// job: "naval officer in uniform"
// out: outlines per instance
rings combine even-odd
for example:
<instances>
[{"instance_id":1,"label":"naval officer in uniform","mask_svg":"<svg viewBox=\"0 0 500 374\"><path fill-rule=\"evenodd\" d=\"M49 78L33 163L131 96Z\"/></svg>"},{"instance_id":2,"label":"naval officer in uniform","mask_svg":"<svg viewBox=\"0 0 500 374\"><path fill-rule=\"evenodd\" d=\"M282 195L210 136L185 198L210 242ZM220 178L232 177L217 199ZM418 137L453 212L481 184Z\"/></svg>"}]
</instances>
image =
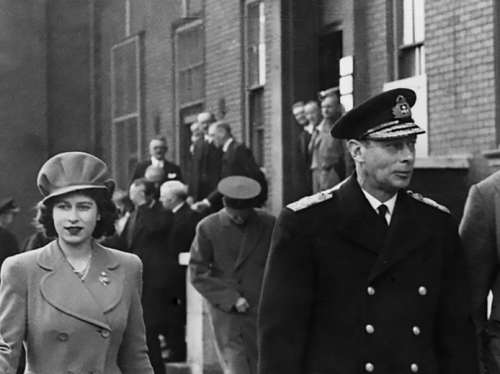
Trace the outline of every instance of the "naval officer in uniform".
<instances>
[{"instance_id":1,"label":"naval officer in uniform","mask_svg":"<svg viewBox=\"0 0 500 374\"><path fill-rule=\"evenodd\" d=\"M375 96L347 113L336 122L330 133L336 138L347 140L348 148L356 164L356 172L341 185L288 205L282 212L276 224L265 274L259 313L259 374L334 373L338 374L371 373L395 374L412 373L441 374L472 374L478 371L476 347L464 260L456 222L447 209L428 199L407 190L415 163L415 146L417 135L425 132L412 120L411 109L416 100L415 92L408 89L395 89Z\"/></svg>"}]
</instances>

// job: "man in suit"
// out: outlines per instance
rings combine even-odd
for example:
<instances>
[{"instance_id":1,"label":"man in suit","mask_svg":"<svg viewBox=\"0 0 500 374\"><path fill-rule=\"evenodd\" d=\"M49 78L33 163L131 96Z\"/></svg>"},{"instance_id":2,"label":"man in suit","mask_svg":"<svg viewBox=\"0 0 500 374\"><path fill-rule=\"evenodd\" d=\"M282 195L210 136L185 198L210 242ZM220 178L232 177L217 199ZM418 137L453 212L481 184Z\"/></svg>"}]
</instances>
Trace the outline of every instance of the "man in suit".
<instances>
[{"instance_id":1,"label":"man in suit","mask_svg":"<svg viewBox=\"0 0 500 374\"><path fill-rule=\"evenodd\" d=\"M220 121L211 124L209 128L209 135L215 146L221 149L223 153L222 161L221 176L223 178L230 176L245 176L255 180L261 185L261 190L256 202L257 207L262 207L267 199L267 181L263 173L257 164L253 156L252 151L243 144L236 141L233 137L230 125L225 122ZM200 202L193 204L193 208L203 211L210 207L212 211L219 211L222 207L222 196L216 188L205 199Z\"/></svg>"},{"instance_id":2,"label":"man in suit","mask_svg":"<svg viewBox=\"0 0 500 374\"><path fill-rule=\"evenodd\" d=\"M465 374L478 373L476 345L464 255L455 221L447 209L429 199L407 191L414 167L416 136L425 132L413 122L410 109L416 101L416 93L408 89L396 89L379 94L345 114L332 128L332 137L348 140L349 150L356 164L356 173L340 185L289 205L281 213L274 232L264 280L259 315L259 374L340 373L372 373L397 374L406 373Z\"/></svg>"},{"instance_id":3,"label":"man in suit","mask_svg":"<svg viewBox=\"0 0 500 374\"><path fill-rule=\"evenodd\" d=\"M335 122L339 119L342 114L341 104L336 93L331 93L329 96L325 97L321 103L321 108L323 119L312 136L309 149L312 155L311 165L312 177L312 188L314 193L333 187L346 177L345 160L347 151L343 140L331 137L330 132Z\"/></svg>"},{"instance_id":4,"label":"man in suit","mask_svg":"<svg viewBox=\"0 0 500 374\"><path fill-rule=\"evenodd\" d=\"M160 200L164 208L173 213L173 221L166 246L166 259L163 269L165 277L165 297L167 301L167 314L165 315L166 327L165 335L169 353L167 361L172 362L186 361L185 327L186 323L186 274L185 267L179 264L179 253L189 252L195 233L196 226L201 218L201 214L191 209L186 200L188 196L188 187L179 181L167 181L160 188Z\"/></svg>"},{"instance_id":5,"label":"man in suit","mask_svg":"<svg viewBox=\"0 0 500 374\"><path fill-rule=\"evenodd\" d=\"M163 205L154 199L155 189L154 183L143 178L134 181L130 186L129 195L135 207L126 223L122 237L126 242L125 248L130 252L139 256L143 264L143 290L142 299L148 352L155 374L165 374L165 369L161 354L159 335L164 329L165 319L168 309L168 301L165 296L167 286L164 266L167 261L167 250L166 246L173 219L172 213L163 209Z\"/></svg>"},{"instance_id":6,"label":"man in suit","mask_svg":"<svg viewBox=\"0 0 500 374\"><path fill-rule=\"evenodd\" d=\"M161 167L165 173L166 180L177 180L182 181L182 176L180 167L176 164L167 160L165 156L168 150L167 141L163 136L157 136L150 141L149 150L151 158L137 164L133 174L132 180L134 180L145 177L145 174L148 167L152 165Z\"/></svg>"},{"instance_id":7,"label":"man in suit","mask_svg":"<svg viewBox=\"0 0 500 374\"><path fill-rule=\"evenodd\" d=\"M257 367L257 331L256 327L258 306L263 275L273 228L275 220L273 216L261 210L254 209L253 204L260 191L260 184L249 178L237 176L222 179L218 186L219 191L224 197L225 208L205 218L199 223L191 250L191 256L189 265L192 284L208 302L209 314L215 338L215 345L219 360L225 374L255 374Z\"/></svg>"},{"instance_id":8,"label":"man in suit","mask_svg":"<svg viewBox=\"0 0 500 374\"><path fill-rule=\"evenodd\" d=\"M296 190L297 198L298 198L312 194L312 185L310 165L311 165L311 155L309 149L309 145L313 131L315 126L311 123L309 123L305 114L304 103L302 101L295 103L292 107L292 111L295 119L300 128L298 132L295 152L294 155L295 159L294 161L293 170L295 175L294 179L296 186Z\"/></svg>"},{"instance_id":9,"label":"man in suit","mask_svg":"<svg viewBox=\"0 0 500 374\"><path fill-rule=\"evenodd\" d=\"M207 197L216 188L221 176L221 163L223 154L221 149L215 146L208 136L208 128L210 124L215 122L215 116L209 112L203 112L198 115L196 127L192 129L200 134L194 137L194 141L192 145L191 166L189 182L189 193L194 202L200 201Z\"/></svg>"},{"instance_id":10,"label":"man in suit","mask_svg":"<svg viewBox=\"0 0 500 374\"><path fill-rule=\"evenodd\" d=\"M471 282L473 306L473 313L478 343L481 370L491 374L500 374L500 310L499 306L500 274L500 263L499 259L500 247L500 232L498 223L500 219L500 172L496 172L484 180L472 186L465 206L464 213L460 226L460 234L464 244ZM491 291L493 296L490 315L488 315L488 296Z\"/></svg>"}]
</instances>

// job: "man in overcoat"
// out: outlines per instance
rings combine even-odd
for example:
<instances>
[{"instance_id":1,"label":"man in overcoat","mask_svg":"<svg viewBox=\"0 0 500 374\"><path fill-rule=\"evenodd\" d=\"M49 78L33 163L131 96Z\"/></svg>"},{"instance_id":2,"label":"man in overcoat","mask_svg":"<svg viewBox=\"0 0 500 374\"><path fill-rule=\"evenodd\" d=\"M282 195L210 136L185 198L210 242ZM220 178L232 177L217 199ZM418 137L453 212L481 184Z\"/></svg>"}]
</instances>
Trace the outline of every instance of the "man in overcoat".
<instances>
[{"instance_id":1,"label":"man in overcoat","mask_svg":"<svg viewBox=\"0 0 500 374\"><path fill-rule=\"evenodd\" d=\"M276 224L264 280L259 315L259 374L335 373L340 374L380 373L387 374L417 373L436 374L477 374L477 355L464 257L456 223L448 210L429 199L407 191L414 165L416 135L425 132L413 122L410 109L416 101L415 92L407 89L396 89L378 95L344 115L331 130L334 137L348 140L348 148L356 164L356 173L339 186L288 205L282 212Z\"/></svg>"},{"instance_id":2,"label":"man in overcoat","mask_svg":"<svg viewBox=\"0 0 500 374\"><path fill-rule=\"evenodd\" d=\"M224 197L225 208L203 219L198 225L195 239L192 246L189 266L192 284L208 302L209 314L215 338L215 346L224 374L257 374L257 312L264 270L269 248L275 217L264 211L252 208L254 202L260 191L258 182L245 177L233 176L223 179L217 187Z\"/></svg>"},{"instance_id":3,"label":"man in overcoat","mask_svg":"<svg viewBox=\"0 0 500 374\"><path fill-rule=\"evenodd\" d=\"M165 248L165 257L162 268L163 281L165 285L164 296L167 302L166 313L164 317L166 328L165 334L169 352L167 362L181 362L186 360L185 328L186 324L186 267L179 264L179 254L184 252L189 253L194 237L197 224L202 217L200 213L190 208L186 200L188 196L188 187L179 181L167 181L161 187L160 200L164 208L173 213L173 221Z\"/></svg>"},{"instance_id":4,"label":"man in overcoat","mask_svg":"<svg viewBox=\"0 0 500 374\"><path fill-rule=\"evenodd\" d=\"M500 227L499 223L500 217L500 172L496 172L484 180L472 186L465 206L464 213L460 226L460 234L464 244L471 282L473 309L473 313L477 336L481 369L485 370L490 374L500 374L500 302L498 297L500 290L500 262L499 258L500 252ZM491 313L488 315L487 301L490 291L493 295Z\"/></svg>"}]
</instances>

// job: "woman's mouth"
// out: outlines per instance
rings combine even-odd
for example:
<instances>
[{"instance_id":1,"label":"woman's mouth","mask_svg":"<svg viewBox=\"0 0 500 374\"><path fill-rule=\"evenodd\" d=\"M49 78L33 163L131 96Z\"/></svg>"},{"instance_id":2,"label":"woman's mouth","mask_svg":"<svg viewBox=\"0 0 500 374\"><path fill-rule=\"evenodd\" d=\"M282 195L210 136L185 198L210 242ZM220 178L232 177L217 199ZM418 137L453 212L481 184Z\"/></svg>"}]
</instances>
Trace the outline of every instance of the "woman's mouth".
<instances>
[{"instance_id":1,"label":"woman's mouth","mask_svg":"<svg viewBox=\"0 0 500 374\"><path fill-rule=\"evenodd\" d=\"M77 235L82 229L81 227L66 227L65 230L68 231L69 234L73 235Z\"/></svg>"}]
</instances>

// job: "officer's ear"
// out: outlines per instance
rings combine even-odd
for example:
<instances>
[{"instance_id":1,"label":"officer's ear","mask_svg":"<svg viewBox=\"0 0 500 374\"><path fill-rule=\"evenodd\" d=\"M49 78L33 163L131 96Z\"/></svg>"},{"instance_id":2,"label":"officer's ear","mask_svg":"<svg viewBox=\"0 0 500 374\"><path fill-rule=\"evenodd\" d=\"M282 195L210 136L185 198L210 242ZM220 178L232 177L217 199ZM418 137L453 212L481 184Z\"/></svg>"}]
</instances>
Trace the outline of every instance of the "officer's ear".
<instances>
[{"instance_id":1,"label":"officer's ear","mask_svg":"<svg viewBox=\"0 0 500 374\"><path fill-rule=\"evenodd\" d=\"M351 140L348 140L347 145L349 152L354 161L359 162L363 162L364 158L364 152L365 146L361 141L353 139L349 139Z\"/></svg>"}]
</instances>

